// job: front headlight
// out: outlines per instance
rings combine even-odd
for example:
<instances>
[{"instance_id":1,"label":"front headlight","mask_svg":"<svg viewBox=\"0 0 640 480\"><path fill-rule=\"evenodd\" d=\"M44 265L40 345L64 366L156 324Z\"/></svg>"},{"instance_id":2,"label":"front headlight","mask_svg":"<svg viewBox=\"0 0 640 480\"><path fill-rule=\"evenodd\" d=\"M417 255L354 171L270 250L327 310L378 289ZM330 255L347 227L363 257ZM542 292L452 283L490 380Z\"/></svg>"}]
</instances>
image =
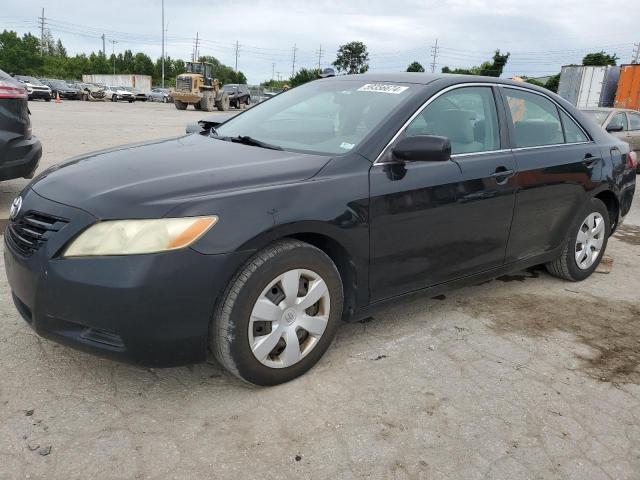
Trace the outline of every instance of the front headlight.
<instances>
[{"instance_id":1,"label":"front headlight","mask_svg":"<svg viewBox=\"0 0 640 480\"><path fill-rule=\"evenodd\" d=\"M105 221L94 224L79 235L66 249L63 254L64 257L93 256L144 254L180 249L191 245L216 224L218 220L217 216L132 220L119 220Z\"/></svg>"}]
</instances>

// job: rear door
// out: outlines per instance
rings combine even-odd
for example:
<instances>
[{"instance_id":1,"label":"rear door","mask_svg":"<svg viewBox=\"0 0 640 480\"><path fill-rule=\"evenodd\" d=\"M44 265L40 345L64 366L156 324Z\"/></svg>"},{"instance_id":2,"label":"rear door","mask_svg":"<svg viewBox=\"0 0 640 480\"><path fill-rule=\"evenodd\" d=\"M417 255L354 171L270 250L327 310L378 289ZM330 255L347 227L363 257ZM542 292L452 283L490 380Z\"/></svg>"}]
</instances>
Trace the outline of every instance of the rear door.
<instances>
[{"instance_id":1,"label":"rear door","mask_svg":"<svg viewBox=\"0 0 640 480\"><path fill-rule=\"evenodd\" d=\"M637 113L627 112L629 122L628 123L628 128L629 138L628 142L633 150L640 153L640 114Z\"/></svg>"},{"instance_id":2,"label":"rear door","mask_svg":"<svg viewBox=\"0 0 640 480\"><path fill-rule=\"evenodd\" d=\"M506 257L507 263L538 255L552 250L563 243L569 225L573 222L575 214L580 211L587 197L587 191L595 187L603 164L600 149L570 115L544 94L515 87L501 87L509 122L510 135L517 166L516 182L517 188L515 211Z\"/></svg>"}]
</instances>

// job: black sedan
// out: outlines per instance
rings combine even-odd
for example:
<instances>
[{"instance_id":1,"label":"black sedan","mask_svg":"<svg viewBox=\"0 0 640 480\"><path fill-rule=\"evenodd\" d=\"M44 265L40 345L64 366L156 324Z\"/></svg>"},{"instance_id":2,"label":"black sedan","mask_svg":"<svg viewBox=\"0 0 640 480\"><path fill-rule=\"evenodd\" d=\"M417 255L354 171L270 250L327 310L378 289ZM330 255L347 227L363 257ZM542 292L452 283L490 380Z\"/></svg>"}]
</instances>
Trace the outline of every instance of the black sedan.
<instances>
[{"instance_id":1,"label":"black sedan","mask_svg":"<svg viewBox=\"0 0 640 480\"><path fill-rule=\"evenodd\" d=\"M0 180L5 180L23 177L32 178L42 154L42 148L40 142L33 136L28 107L28 93L24 85L11 77L0 69Z\"/></svg>"},{"instance_id":2,"label":"black sedan","mask_svg":"<svg viewBox=\"0 0 640 480\"><path fill-rule=\"evenodd\" d=\"M82 99L82 91L75 86L71 86L62 80L50 79L41 79L42 82L51 88L52 94L54 98L58 96L63 99L69 99L78 100Z\"/></svg>"},{"instance_id":3,"label":"black sedan","mask_svg":"<svg viewBox=\"0 0 640 480\"><path fill-rule=\"evenodd\" d=\"M204 123L200 133L88 155L51 168L33 180L17 200L5 237L5 266L17 310L39 334L79 349L157 367L203 361L210 351L230 372L254 384L271 385L291 380L311 368L328 348L341 320L368 317L377 307L415 293L432 295L455 286L542 264L554 275L573 282L588 278L603 257L609 237L629 211L635 188L635 156L626 144L611 136L564 100L545 89L495 78L414 74L356 75L318 80L291 90L217 125Z\"/></svg>"}]
</instances>

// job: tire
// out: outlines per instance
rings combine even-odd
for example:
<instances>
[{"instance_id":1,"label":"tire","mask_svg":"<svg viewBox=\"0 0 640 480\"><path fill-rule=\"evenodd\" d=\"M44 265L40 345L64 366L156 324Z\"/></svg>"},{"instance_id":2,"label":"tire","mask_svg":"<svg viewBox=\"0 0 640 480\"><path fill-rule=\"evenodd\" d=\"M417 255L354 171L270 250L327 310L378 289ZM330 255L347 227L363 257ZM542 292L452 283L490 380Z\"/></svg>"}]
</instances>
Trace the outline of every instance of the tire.
<instances>
[{"instance_id":1,"label":"tire","mask_svg":"<svg viewBox=\"0 0 640 480\"><path fill-rule=\"evenodd\" d=\"M330 345L341 319L343 302L342 282L337 268L328 256L318 248L297 240L289 239L276 242L257 253L237 272L230 282L214 314L210 331L210 347L218 362L232 373L245 381L256 385L269 386L287 382L303 374L316 364ZM302 312L286 305L297 305L311 289L322 285L322 280L326 289L316 304ZM255 334L263 329L270 329L264 336L278 342L268 353L271 342L263 349L264 359L260 361L251 348L252 336L254 348L260 345L260 334ZM292 303L287 298L284 288L278 279L286 273L292 279L299 278ZM259 300L270 307L264 311L276 314L277 321L259 321L253 310ZM315 319L311 325L322 330L316 334L310 333L297 323L311 318ZM294 334L295 347L290 349L286 337ZM277 295L268 300L264 295ZM287 361L296 358L289 366Z\"/></svg>"},{"instance_id":2,"label":"tire","mask_svg":"<svg viewBox=\"0 0 640 480\"><path fill-rule=\"evenodd\" d=\"M589 277L595 270L599 264L605 252L611 230L611 226L608 209L601 200L593 197L572 227L570 234L559 257L545 265L549 273L560 278L571 281L581 281ZM587 228L587 222L591 217L590 223L602 224L600 233L586 243L578 242L578 235ZM587 260L579 265L578 256ZM587 237L581 237L586 238L592 236L591 231L587 231ZM600 244L597 256L593 255ZM591 257L590 261L587 256Z\"/></svg>"},{"instance_id":3,"label":"tire","mask_svg":"<svg viewBox=\"0 0 640 480\"><path fill-rule=\"evenodd\" d=\"M247 97L245 101L245 105L248 106L250 105L250 97Z\"/></svg>"},{"instance_id":4,"label":"tire","mask_svg":"<svg viewBox=\"0 0 640 480\"><path fill-rule=\"evenodd\" d=\"M163 97L163 98L162 102L164 103L168 103L168 101L167 97Z\"/></svg>"},{"instance_id":5,"label":"tire","mask_svg":"<svg viewBox=\"0 0 640 480\"><path fill-rule=\"evenodd\" d=\"M177 100L176 99L174 103L177 110L186 110L188 104Z\"/></svg>"},{"instance_id":6,"label":"tire","mask_svg":"<svg viewBox=\"0 0 640 480\"><path fill-rule=\"evenodd\" d=\"M193 104L193 105L195 109L195 110L200 111L202 110L201 105L200 103L197 103Z\"/></svg>"},{"instance_id":7,"label":"tire","mask_svg":"<svg viewBox=\"0 0 640 480\"><path fill-rule=\"evenodd\" d=\"M51 101L51 97L47 97L49 98L45 98L45 100L46 102L50 102Z\"/></svg>"},{"instance_id":8,"label":"tire","mask_svg":"<svg viewBox=\"0 0 640 480\"><path fill-rule=\"evenodd\" d=\"M203 92L201 101L200 102L200 106L201 110L208 112L212 112L215 108L215 100L214 91L207 90Z\"/></svg>"},{"instance_id":9,"label":"tire","mask_svg":"<svg viewBox=\"0 0 640 480\"><path fill-rule=\"evenodd\" d=\"M89 95L85 93L86 94L83 94L82 100L85 101L89 101Z\"/></svg>"},{"instance_id":10,"label":"tire","mask_svg":"<svg viewBox=\"0 0 640 480\"><path fill-rule=\"evenodd\" d=\"M230 102L228 94L223 92L221 95L219 100L217 100L215 105L218 110L221 111L228 111L230 106Z\"/></svg>"},{"instance_id":11,"label":"tire","mask_svg":"<svg viewBox=\"0 0 640 480\"><path fill-rule=\"evenodd\" d=\"M116 95L112 95L111 100L113 102L117 102L117 97Z\"/></svg>"},{"instance_id":12,"label":"tire","mask_svg":"<svg viewBox=\"0 0 640 480\"><path fill-rule=\"evenodd\" d=\"M134 103L135 100L128 100L129 103Z\"/></svg>"}]
</instances>

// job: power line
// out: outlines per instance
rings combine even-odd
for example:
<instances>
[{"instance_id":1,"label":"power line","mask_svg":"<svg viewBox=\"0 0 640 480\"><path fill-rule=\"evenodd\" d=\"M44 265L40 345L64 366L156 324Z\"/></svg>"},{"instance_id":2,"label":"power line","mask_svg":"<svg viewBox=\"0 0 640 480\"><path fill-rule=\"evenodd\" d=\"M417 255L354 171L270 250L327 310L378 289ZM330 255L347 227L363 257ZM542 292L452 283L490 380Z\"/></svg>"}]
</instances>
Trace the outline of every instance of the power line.
<instances>
[{"instance_id":1,"label":"power line","mask_svg":"<svg viewBox=\"0 0 640 480\"><path fill-rule=\"evenodd\" d=\"M41 33L41 55L44 55L44 37L45 17L45 10L46 9L42 8L42 13L41 17L38 17L39 21L40 21Z\"/></svg>"},{"instance_id":2,"label":"power line","mask_svg":"<svg viewBox=\"0 0 640 480\"><path fill-rule=\"evenodd\" d=\"M116 72L116 63L115 48L115 44L119 43L118 42L117 40L112 40L114 39L110 40L110 43L112 43L112 48L113 66L113 73L115 76Z\"/></svg>"}]
</instances>

